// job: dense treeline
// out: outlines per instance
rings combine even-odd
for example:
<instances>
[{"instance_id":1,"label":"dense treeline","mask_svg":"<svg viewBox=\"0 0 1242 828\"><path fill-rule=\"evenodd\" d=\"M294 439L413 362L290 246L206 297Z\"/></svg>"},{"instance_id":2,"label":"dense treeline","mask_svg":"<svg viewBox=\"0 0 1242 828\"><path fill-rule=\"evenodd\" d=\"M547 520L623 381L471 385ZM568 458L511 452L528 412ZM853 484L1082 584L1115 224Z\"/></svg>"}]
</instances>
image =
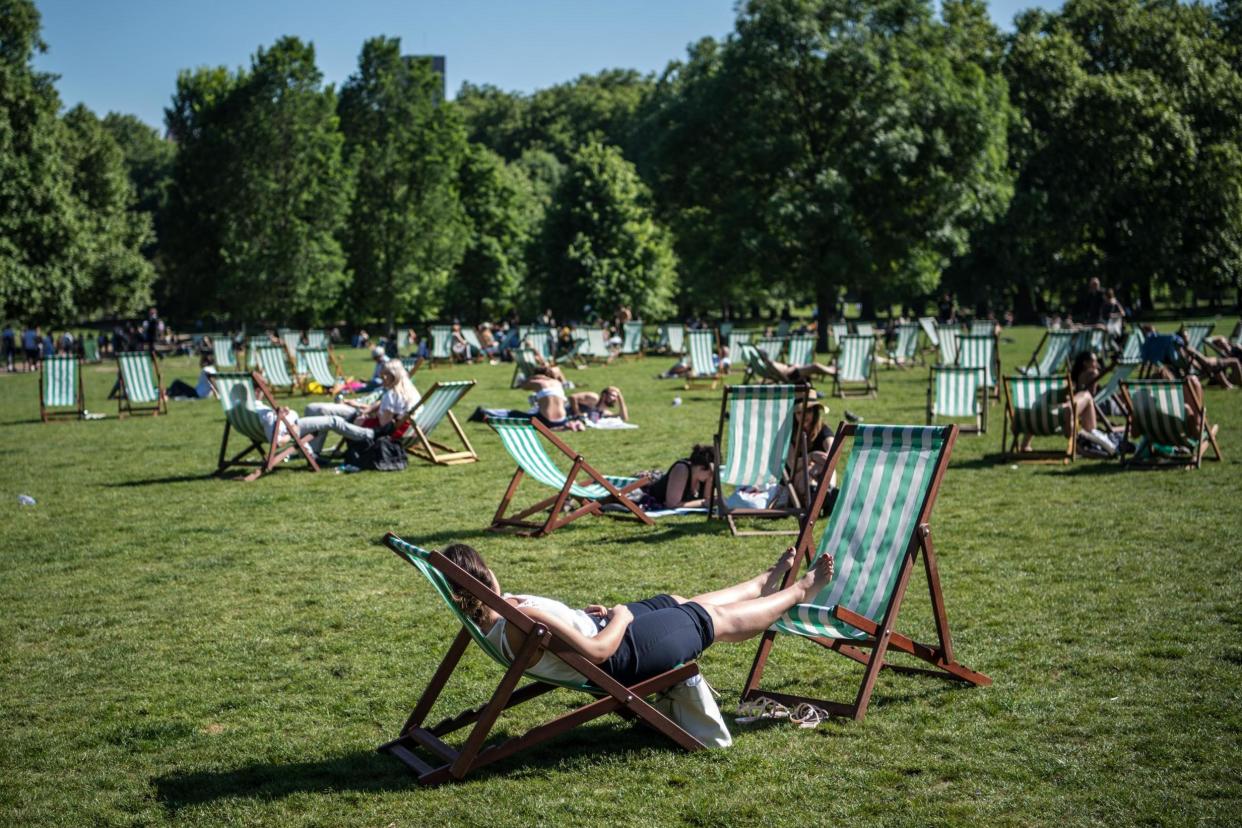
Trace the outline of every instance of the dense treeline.
<instances>
[{"instance_id":1,"label":"dense treeline","mask_svg":"<svg viewBox=\"0 0 1242 828\"><path fill-rule=\"evenodd\" d=\"M1149 309L1157 296L1220 298L1238 291L1242 268L1242 1L1068 0L1059 12L1026 11L1010 35L994 27L981 0L922 0L752 0L740 6L734 32L722 40L703 38L657 77L613 69L524 95L467 83L447 102L427 60L402 55L399 40L380 36L363 43L356 71L338 89L324 83L311 45L289 36L257 51L246 69L202 68L179 74L162 136L130 115L97 116L80 106L62 115L53 77L32 70L40 20L31 0L0 0L0 314L55 322L131 314L154 300L175 317L319 323L342 318L365 324L456 315L472 318L549 307L567 319L628 304L647 317L813 302L829 314L847 294L871 310L896 305L920 307L944 289L964 304L1014 309L1023 319L1068 303L1089 275L1119 287L1127 304Z\"/></svg>"}]
</instances>

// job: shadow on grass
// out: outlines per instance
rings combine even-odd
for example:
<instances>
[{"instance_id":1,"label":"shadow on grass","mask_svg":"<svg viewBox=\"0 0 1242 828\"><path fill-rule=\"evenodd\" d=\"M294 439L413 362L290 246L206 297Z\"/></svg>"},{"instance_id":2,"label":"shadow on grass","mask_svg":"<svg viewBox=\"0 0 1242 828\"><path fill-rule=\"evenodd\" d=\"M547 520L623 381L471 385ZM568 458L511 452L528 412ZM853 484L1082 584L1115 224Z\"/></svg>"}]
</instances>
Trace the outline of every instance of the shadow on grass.
<instances>
[{"instance_id":1,"label":"shadow on grass","mask_svg":"<svg viewBox=\"0 0 1242 828\"><path fill-rule=\"evenodd\" d=\"M1066 467L1059 466L1054 469L1051 468L1040 470L1042 474L1049 474L1053 473L1072 476L1091 476L1125 474L1128 470L1115 460L1111 461L1106 460L1086 461L1077 460L1072 464Z\"/></svg>"},{"instance_id":2,"label":"shadow on grass","mask_svg":"<svg viewBox=\"0 0 1242 828\"><path fill-rule=\"evenodd\" d=\"M217 479L223 479L227 480L230 478L217 478L214 473L210 472L204 474L167 476L158 478L141 479L99 484L106 488L129 488L162 485L175 483L203 481Z\"/></svg>"}]
</instances>

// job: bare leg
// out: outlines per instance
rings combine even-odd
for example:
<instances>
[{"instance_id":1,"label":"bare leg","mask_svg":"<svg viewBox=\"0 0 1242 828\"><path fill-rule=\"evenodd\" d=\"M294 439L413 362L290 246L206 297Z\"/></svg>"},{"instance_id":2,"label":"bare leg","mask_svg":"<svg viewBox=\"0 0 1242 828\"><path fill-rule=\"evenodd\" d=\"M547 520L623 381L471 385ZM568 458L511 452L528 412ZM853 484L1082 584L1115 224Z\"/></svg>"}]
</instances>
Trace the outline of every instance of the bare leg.
<instances>
[{"instance_id":1,"label":"bare leg","mask_svg":"<svg viewBox=\"0 0 1242 828\"><path fill-rule=\"evenodd\" d=\"M772 567L755 577L729 587L695 596L689 600L702 605L723 605L756 598L775 592L779 589L786 572L792 567L796 550L791 546L786 549Z\"/></svg>"},{"instance_id":2,"label":"bare leg","mask_svg":"<svg viewBox=\"0 0 1242 828\"><path fill-rule=\"evenodd\" d=\"M793 585L765 596L724 605L704 605L714 624L716 641L740 642L760 634L767 629L787 610L814 595L831 580L833 569L832 555L822 555L811 570Z\"/></svg>"},{"instance_id":3,"label":"bare leg","mask_svg":"<svg viewBox=\"0 0 1242 828\"><path fill-rule=\"evenodd\" d=\"M1078 418L1079 428L1084 430L1091 431L1095 429L1097 425L1094 403L1092 395L1087 391L1077 393L1074 400L1078 411Z\"/></svg>"}]
</instances>

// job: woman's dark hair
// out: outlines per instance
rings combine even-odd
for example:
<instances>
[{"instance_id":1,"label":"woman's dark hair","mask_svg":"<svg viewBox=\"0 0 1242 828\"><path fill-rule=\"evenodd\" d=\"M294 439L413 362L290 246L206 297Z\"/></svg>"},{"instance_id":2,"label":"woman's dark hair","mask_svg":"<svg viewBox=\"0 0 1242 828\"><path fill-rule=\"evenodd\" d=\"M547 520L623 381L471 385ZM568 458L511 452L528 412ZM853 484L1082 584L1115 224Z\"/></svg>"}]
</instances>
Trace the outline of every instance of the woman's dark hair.
<instances>
[{"instance_id":1,"label":"woman's dark hair","mask_svg":"<svg viewBox=\"0 0 1242 828\"><path fill-rule=\"evenodd\" d=\"M472 547L467 544L455 543L447 546L440 551L442 555L490 588L492 581L491 572L481 555ZM484 605L477 597L454 584L452 598L453 602L460 610L477 624L481 624L484 613Z\"/></svg>"},{"instance_id":2,"label":"woman's dark hair","mask_svg":"<svg viewBox=\"0 0 1242 828\"><path fill-rule=\"evenodd\" d=\"M1075 357L1072 364L1072 376L1076 383L1078 377L1085 369L1089 361L1095 356L1093 351L1088 350L1078 353Z\"/></svg>"},{"instance_id":3,"label":"woman's dark hair","mask_svg":"<svg viewBox=\"0 0 1242 828\"><path fill-rule=\"evenodd\" d=\"M712 446L700 444L695 444L690 452L689 459L691 466L699 466L711 468L715 461L715 454Z\"/></svg>"}]
</instances>

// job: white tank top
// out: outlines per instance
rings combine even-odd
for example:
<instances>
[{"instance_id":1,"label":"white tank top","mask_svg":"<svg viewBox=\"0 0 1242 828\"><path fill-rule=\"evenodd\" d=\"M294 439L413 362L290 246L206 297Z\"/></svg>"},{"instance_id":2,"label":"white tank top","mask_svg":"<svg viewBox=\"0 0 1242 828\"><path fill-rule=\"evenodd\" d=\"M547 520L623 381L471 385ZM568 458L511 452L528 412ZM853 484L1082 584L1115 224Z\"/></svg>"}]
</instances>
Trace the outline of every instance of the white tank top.
<instances>
[{"instance_id":1,"label":"white tank top","mask_svg":"<svg viewBox=\"0 0 1242 828\"><path fill-rule=\"evenodd\" d=\"M592 617L582 610L571 608L558 600L537 596L504 594L504 598L518 598L518 609L533 608L546 613L571 626L584 637L593 638L598 634L599 629ZM537 663L525 672L537 677L560 682L577 683L586 682L585 678L552 653L545 651ZM508 660L514 658L505 633L506 621L501 617L487 633L486 637Z\"/></svg>"}]
</instances>

